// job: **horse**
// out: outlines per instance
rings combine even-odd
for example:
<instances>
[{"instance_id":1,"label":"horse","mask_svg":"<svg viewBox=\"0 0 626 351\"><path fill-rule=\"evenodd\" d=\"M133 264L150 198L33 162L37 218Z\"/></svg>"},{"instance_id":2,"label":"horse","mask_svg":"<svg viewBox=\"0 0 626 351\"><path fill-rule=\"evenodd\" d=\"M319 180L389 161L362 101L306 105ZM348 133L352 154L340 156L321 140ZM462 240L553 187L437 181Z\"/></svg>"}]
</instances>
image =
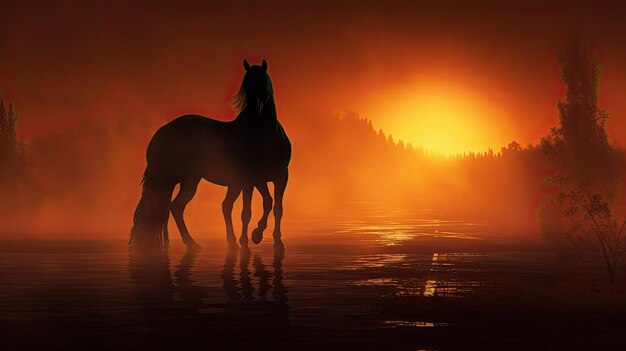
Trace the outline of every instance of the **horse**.
<instances>
[{"instance_id":1,"label":"horse","mask_svg":"<svg viewBox=\"0 0 626 351\"><path fill-rule=\"evenodd\" d=\"M258 243L262 240L269 213L273 209L275 224L273 235L275 247L284 248L281 238L281 221L283 214L283 196L288 182L288 167L291 156L291 144L277 116L272 83L267 71L267 62L263 60L262 65L251 65L244 59L243 64L245 71L242 83L235 97L235 108L239 113L233 121L225 122L198 115L185 115L174 119L157 130L149 143L146 153L147 164L142 181L142 195L134 213L129 242L130 247L153 248L167 248L169 238L167 224L171 212L186 247L199 247L188 231L183 215L186 206L194 197L199 182L203 179L215 184L228 187L227 193L222 203L222 210L226 225L227 241L230 248L238 248L231 217L234 202L243 192L242 229L239 244L247 246L248 240L247 231L251 216L251 203L253 190L257 187L263 198L263 215L252 235L253 242ZM274 201L269 192L266 182L274 182ZM171 200L174 188L178 183L181 187L175 198Z\"/></svg>"}]
</instances>

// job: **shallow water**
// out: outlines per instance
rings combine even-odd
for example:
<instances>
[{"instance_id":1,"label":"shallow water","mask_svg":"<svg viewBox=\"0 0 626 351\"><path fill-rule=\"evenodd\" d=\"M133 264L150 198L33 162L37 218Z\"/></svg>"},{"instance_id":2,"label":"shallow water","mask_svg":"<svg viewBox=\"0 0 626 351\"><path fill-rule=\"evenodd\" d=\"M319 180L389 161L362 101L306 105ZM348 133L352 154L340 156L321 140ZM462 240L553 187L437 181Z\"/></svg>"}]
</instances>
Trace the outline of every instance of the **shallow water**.
<instances>
[{"instance_id":1,"label":"shallow water","mask_svg":"<svg viewBox=\"0 0 626 351\"><path fill-rule=\"evenodd\" d=\"M129 252L124 240L36 240L3 242L0 261L3 283L0 291L1 335L5 349L54 348L124 349L147 346L152 349L169 349L184 345L200 345L238 348L268 346L287 349L350 348L379 348L415 349L423 346L419 338L388 336L386 330L400 328L445 329L451 326L445 321L388 318L374 315L370 312L379 298L396 294L410 294L426 297L462 297L501 279L549 279L554 271L554 256L536 241L493 236L485 223L416 218L401 212L381 218L374 213L357 220L334 219L322 225L285 228L284 239L287 247L284 253L274 251L271 237L249 251L228 252L222 240L202 238L203 250L188 253L175 237L166 256L137 255Z\"/></svg>"}]
</instances>

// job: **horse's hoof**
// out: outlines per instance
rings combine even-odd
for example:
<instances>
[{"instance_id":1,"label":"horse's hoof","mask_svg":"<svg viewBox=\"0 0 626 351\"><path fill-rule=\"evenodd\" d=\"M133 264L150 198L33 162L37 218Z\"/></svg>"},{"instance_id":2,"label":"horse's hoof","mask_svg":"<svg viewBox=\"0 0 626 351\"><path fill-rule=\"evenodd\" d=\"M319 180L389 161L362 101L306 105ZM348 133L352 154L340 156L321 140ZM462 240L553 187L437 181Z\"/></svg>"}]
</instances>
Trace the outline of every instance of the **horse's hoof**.
<instances>
[{"instance_id":1,"label":"horse's hoof","mask_svg":"<svg viewBox=\"0 0 626 351\"><path fill-rule=\"evenodd\" d=\"M280 247L275 247L274 252L274 260L282 261L284 259L285 255L285 253L284 246Z\"/></svg>"},{"instance_id":2,"label":"horse's hoof","mask_svg":"<svg viewBox=\"0 0 626 351\"><path fill-rule=\"evenodd\" d=\"M249 241L247 237L243 238L240 238L239 240L239 244L242 246L248 246L248 243Z\"/></svg>"},{"instance_id":3,"label":"horse's hoof","mask_svg":"<svg viewBox=\"0 0 626 351\"><path fill-rule=\"evenodd\" d=\"M274 242L274 249L277 251L283 251L285 250L285 246L281 239L279 239Z\"/></svg>"},{"instance_id":4,"label":"horse's hoof","mask_svg":"<svg viewBox=\"0 0 626 351\"><path fill-rule=\"evenodd\" d=\"M241 246L240 251L243 254L250 254L251 252L251 250L247 244Z\"/></svg>"},{"instance_id":5,"label":"horse's hoof","mask_svg":"<svg viewBox=\"0 0 626 351\"><path fill-rule=\"evenodd\" d=\"M188 243L185 243L186 245L187 250L195 250L193 251L201 250L202 248L202 246L197 243L198 242L192 241Z\"/></svg>"},{"instance_id":6,"label":"horse's hoof","mask_svg":"<svg viewBox=\"0 0 626 351\"><path fill-rule=\"evenodd\" d=\"M252 242L255 244L259 244L263 239L263 230L259 228L255 228L257 229L254 229L251 235Z\"/></svg>"}]
</instances>

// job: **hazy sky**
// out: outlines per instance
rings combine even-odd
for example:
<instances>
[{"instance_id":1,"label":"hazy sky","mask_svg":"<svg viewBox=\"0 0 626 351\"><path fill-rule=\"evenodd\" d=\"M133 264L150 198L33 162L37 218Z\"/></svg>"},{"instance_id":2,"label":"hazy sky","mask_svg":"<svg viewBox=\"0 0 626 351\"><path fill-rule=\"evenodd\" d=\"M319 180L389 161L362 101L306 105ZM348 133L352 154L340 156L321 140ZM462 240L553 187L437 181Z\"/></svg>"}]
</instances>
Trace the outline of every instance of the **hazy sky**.
<instances>
[{"instance_id":1,"label":"hazy sky","mask_svg":"<svg viewBox=\"0 0 626 351\"><path fill-rule=\"evenodd\" d=\"M223 119L233 118L228 102L242 75L241 61L267 59L276 91L280 117L287 125L297 123L299 110L357 111L373 120L374 125L414 144L450 152L463 148L479 150L491 146L497 149L514 138L523 144L537 141L556 120L556 100L562 92L556 55L569 33L582 32L599 51L603 72L600 102L612 115L610 137L626 143L626 100L620 95L626 88L626 26L622 25L626 8L597 2L504 1L497 5L475 2L420 1L245 1L158 1L4 1L0 3L0 88L20 112L20 133L26 140L34 134L70 127L83 119L98 119L147 117L169 119L184 113L200 113Z\"/></svg>"}]
</instances>

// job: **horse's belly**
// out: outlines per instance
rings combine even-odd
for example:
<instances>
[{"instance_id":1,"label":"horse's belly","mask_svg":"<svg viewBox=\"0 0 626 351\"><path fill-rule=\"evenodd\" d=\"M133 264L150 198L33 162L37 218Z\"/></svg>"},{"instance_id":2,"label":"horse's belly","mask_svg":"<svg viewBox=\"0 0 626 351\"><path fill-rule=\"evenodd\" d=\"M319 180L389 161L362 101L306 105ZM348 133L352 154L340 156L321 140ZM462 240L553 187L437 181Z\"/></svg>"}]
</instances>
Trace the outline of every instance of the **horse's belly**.
<instances>
[{"instance_id":1,"label":"horse's belly","mask_svg":"<svg viewBox=\"0 0 626 351\"><path fill-rule=\"evenodd\" d=\"M241 183L241 171L239 166L231 158L226 156L226 154L219 155L215 155L205 158L202 177L209 182L224 186Z\"/></svg>"}]
</instances>

